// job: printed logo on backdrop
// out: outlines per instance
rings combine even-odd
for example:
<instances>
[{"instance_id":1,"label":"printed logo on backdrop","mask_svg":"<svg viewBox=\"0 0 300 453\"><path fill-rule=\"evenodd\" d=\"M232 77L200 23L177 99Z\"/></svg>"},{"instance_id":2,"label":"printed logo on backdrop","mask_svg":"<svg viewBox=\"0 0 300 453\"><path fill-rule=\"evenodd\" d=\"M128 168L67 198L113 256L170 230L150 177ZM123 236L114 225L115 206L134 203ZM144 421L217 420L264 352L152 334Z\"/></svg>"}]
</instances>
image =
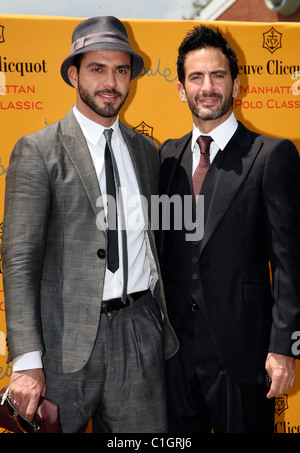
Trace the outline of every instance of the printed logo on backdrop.
<instances>
[{"instance_id":1,"label":"printed logo on backdrop","mask_svg":"<svg viewBox=\"0 0 300 453\"><path fill-rule=\"evenodd\" d=\"M144 135L153 139L153 130L154 128L148 125L143 121L138 125L132 129Z\"/></svg>"},{"instance_id":2,"label":"printed logo on backdrop","mask_svg":"<svg viewBox=\"0 0 300 453\"><path fill-rule=\"evenodd\" d=\"M263 48L265 48L271 52L272 53L273 53L277 50L282 47L282 33L276 31L273 27L268 31L264 33L263 34Z\"/></svg>"},{"instance_id":3,"label":"printed logo on backdrop","mask_svg":"<svg viewBox=\"0 0 300 453\"><path fill-rule=\"evenodd\" d=\"M43 101L36 98L36 96L38 89L38 85L32 84L29 78L33 75L38 75L42 76L48 72L47 63L45 59L39 60L29 60L25 57L20 59L14 59L13 55L3 55L1 52L0 57L0 97L2 98L0 101L0 110L28 111L31 110L43 110ZM4 35L4 26L0 25L0 43L5 42ZM5 172L0 157L0 176ZM8 84L6 80L7 74L13 82Z\"/></svg>"},{"instance_id":4,"label":"printed logo on backdrop","mask_svg":"<svg viewBox=\"0 0 300 453\"><path fill-rule=\"evenodd\" d=\"M240 97L234 100L234 108L241 109L268 109L273 110L279 109L281 110L300 109L300 100L294 97L300 95L300 66L299 61L292 62L286 62L283 54L278 58L274 54L277 50L283 48L283 33L279 32L273 26L262 34L263 40L262 47L272 54L261 62L257 61L248 61L243 64L238 64L238 69L239 75L262 77L262 81L250 83L244 83L241 80L240 89Z\"/></svg>"},{"instance_id":5,"label":"printed logo on backdrop","mask_svg":"<svg viewBox=\"0 0 300 453\"><path fill-rule=\"evenodd\" d=\"M4 26L0 25L0 43L1 43L5 42L4 35Z\"/></svg>"},{"instance_id":6,"label":"printed logo on backdrop","mask_svg":"<svg viewBox=\"0 0 300 453\"><path fill-rule=\"evenodd\" d=\"M280 416L287 408L288 410L288 396L287 394L283 394L278 397L275 398L275 410L276 414Z\"/></svg>"},{"instance_id":7,"label":"printed logo on backdrop","mask_svg":"<svg viewBox=\"0 0 300 453\"><path fill-rule=\"evenodd\" d=\"M144 67L140 74L141 77L147 76L150 77L154 77L158 76L163 77L163 79L167 82L175 82L177 79L176 68L175 70L168 67L164 67L164 63L161 62L161 59L159 59L157 65L157 66L152 67L148 68L148 69Z\"/></svg>"}]
</instances>

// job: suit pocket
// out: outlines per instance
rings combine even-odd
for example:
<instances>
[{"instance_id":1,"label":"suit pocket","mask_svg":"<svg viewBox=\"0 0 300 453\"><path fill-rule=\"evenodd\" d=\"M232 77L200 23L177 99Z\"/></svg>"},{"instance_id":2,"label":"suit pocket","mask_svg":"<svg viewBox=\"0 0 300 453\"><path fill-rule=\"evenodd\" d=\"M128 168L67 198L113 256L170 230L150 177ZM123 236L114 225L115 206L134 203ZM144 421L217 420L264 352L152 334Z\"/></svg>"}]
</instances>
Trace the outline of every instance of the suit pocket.
<instances>
[{"instance_id":1,"label":"suit pocket","mask_svg":"<svg viewBox=\"0 0 300 453\"><path fill-rule=\"evenodd\" d=\"M269 287L265 285L254 284L244 283L243 286L243 293L244 301L248 303L263 303L269 300L270 300L271 295L270 291L270 287Z\"/></svg>"},{"instance_id":2,"label":"suit pocket","mask_svg":"<svg viewBox=\"0 0 300 453\"><path fill-rule=\"evenodd\" d=\"M150 319L154 321L154 323L158 328L161 333L162 329L162 323L163 323L161 310L157 302L153 299L149 300L144 301L144 306L146 310L149 314L150 315Z\"/></svg>"}]
</instances>

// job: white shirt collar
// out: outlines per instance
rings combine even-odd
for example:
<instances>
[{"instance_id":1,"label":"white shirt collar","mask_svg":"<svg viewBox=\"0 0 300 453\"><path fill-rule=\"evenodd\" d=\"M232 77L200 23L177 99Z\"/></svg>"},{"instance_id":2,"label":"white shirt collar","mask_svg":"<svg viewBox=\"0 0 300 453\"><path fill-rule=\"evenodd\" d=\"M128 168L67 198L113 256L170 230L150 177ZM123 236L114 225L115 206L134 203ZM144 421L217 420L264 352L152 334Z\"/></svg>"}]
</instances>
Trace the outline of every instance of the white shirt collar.
<instances>
[{"instance_id":1,"label":"white shirt collar","mask_svg":"<svg viewBox=\"0 0 300 453\"><path fill-rule=\"evenodd\" d=\"M192 143L192 150L193 152L196 141L200 135L210 135L213 139L219 149L223 150L235 132L238 126L238 123L235 117L234 113L232 113L229 118L214 129L208 134L202 134L200 130L193 124Z\"/></svg>"},{"instance_id":2,"label":"white shirt collar","mask_svg":"<svg viewBox=\"0 0 300 453\"><path fill-rule=\"evenodd\" d=\"M86 139L94 146L98 143L103 133L106 128L103 126L91 120L84 115L77 109L76 105L74 105L73 110L75 116L79 124ZM119 117L117 117L116 121L111 127L122 141L122 136L119 125Z\"/></svg>"}]
</instances>

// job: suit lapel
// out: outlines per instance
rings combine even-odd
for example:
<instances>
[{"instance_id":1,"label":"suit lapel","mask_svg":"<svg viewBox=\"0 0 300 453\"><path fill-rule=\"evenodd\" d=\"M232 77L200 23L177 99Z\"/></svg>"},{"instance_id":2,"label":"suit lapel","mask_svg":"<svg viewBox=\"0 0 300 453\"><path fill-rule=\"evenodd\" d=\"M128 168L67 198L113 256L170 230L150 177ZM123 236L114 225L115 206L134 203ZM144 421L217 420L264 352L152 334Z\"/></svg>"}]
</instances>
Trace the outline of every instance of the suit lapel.
<instances>
[{"instance_id":1,"label":"suit lapel","mask_svg":"<svg viewBox=\"0 0 300 453\"><path fill-rule=\"evenodd\" d=\"M161 157L160 180L160 188L159 192L161 196L166 195L171 199L173 195L179 194L181 196L192 194L191 183L191 154L189 145L191 142L192 132L179 139L168 142L162 145ZM170 220L170 211L167 209L163 209L160 213L160 229L157 234L159 246L159 251L161 256L165 256L166 251L165 244L167 244L166 235L167 231L168 231L164 225L169 225ZM175 219L172 219L171 224L175 222ZM169 142L172 146L168 146Z\"/></svg>"},{"instance_id":2,"label":"suit lapel","mask_svg":"<svg viewBox=\"0 0 300 453\"><path fill-rule=\"evenodd\" d=\"M97 201L101 194L98 180L87 144L80 127L71 109L66 116L61 121L61 130L60 139L69 157L81 180L86 192L91 205L96 215L99 215L99 207L97 207Z\"/></svg>"},{"instance_id":3,"label":"suit lapel","mask_svg":"<svg viewBox=\"0 0 300 453\"><path fill-rule=\"evenodd\" d=\"M141 151L140 145L134 132L134 131L124 125L120 121L120 128L131 158L134 168L140 191L140 193L144 196L149 200L151 195L150 173L149 162L145 157L145 153Z\"/></svg>"},{"instance_id":4,"label":"suit lapel","mask_svg":"<svg viewBox=\"0 0 300 453\"><path fill-rule=\"evenodd\" d=\"M188 146L190 144L192 133L190 133L179 139L174 142L174 148L172 151L171 157L165 156L164 161L166 162L161 165L163 166L167 164L168 168L166 172L168 176L167 181L160 181L163 183L164 187L163 193L169 194L173 192L171 188L175 177L175 174L179 166L181 166L187 176L189 184L191 190L191 152L185 152L189 149Z\"/></svg>"},{"instance_id":5,"label":"suit lapel","mask_svg":"<svg viewBox=\"0 0 300 453\"><path fill-rule=\"evenodd\" d=\"M223 151L219 151L218 155L210 168L202 188L201 194L204 195L204 201L206 216L204 234L201 250L203 250L224 215L228 209L232 201L244 180L248 174L262 145L260 140L253 143L253 133L249 132L240 122L237 131Z\"/></svg>"},{"instance_id":6,"label":"suit lapel","mask_svg":"<svg viewBox=\"0 0 300 453\"><path fill-rule=\"evenodd\" d=\"M98 199L101 195L98 179L96 174L91 156L86 141L79 125L71 109L61 121L61 127L60 138L65 150L69 157L81 180L86 192L91 205L96 215L98 215L100 207L96 204ZM145 153L141 153L139 143L135 136L134 132L120 123L120 127L125 141L127 145L132 160L141 194L150 199L151 191L149 162L145 157Z\"/></svg>"},{"instance_id":7,"label":"suit lapel","mask_svg":"<svg viewBox=\"0 0 300 453\"><path fill-rule=\"evenodd\" d=\"M158 268L158 259L155 241L155 237L151 228L151 198L153 186L151 182L151 167L147 153L140 136L136 134L133 130L121 123L120 124L120 128L131 158L138 184L139 187L140 195L146 199L146 204L142 198L142 209L144 213L144 217L146 224L146 229L150 249L147 253L151 266L155 275ZM152 149L150 152L154 152Z\"/></svg>"}]
</instances>

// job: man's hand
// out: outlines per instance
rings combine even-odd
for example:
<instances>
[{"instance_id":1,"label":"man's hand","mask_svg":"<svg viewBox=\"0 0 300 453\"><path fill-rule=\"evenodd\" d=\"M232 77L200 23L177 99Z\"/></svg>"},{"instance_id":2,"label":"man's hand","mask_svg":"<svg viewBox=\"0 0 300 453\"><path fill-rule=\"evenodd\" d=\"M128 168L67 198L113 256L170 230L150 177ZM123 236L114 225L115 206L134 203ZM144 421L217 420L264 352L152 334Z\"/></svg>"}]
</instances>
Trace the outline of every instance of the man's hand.
<instances>
[{"instance_id":1,"label":"man's hand","mask_svg":"<svg viewBox=\"0 0 300 453\"><path fill-rule=\"evenodd\" d=\"M296 375L294 359L290 357L279 354L273 353L269 353L267 357L266 364L266 370L270 378L271 382L270 390L267 395L267 398L271 398L282 394L286 391L293 386L295 379L295 375Z\"/></svg>"},{"instance_id":2,"label":"man's hand","mask_svg":"<svg viewBox=\"0 0 300 453\"><path fill-rule=\"evenodd\" d=\"M9 390L9 395L12 400L12 403L21 415L25 417L28 421L32 421L36 411L38 404L41 395L45 397L46 389L45 378L43 369L34 369L29 371L24 374L24 371L12 372L11 382Z\"/></svg>"}]
</instances>

